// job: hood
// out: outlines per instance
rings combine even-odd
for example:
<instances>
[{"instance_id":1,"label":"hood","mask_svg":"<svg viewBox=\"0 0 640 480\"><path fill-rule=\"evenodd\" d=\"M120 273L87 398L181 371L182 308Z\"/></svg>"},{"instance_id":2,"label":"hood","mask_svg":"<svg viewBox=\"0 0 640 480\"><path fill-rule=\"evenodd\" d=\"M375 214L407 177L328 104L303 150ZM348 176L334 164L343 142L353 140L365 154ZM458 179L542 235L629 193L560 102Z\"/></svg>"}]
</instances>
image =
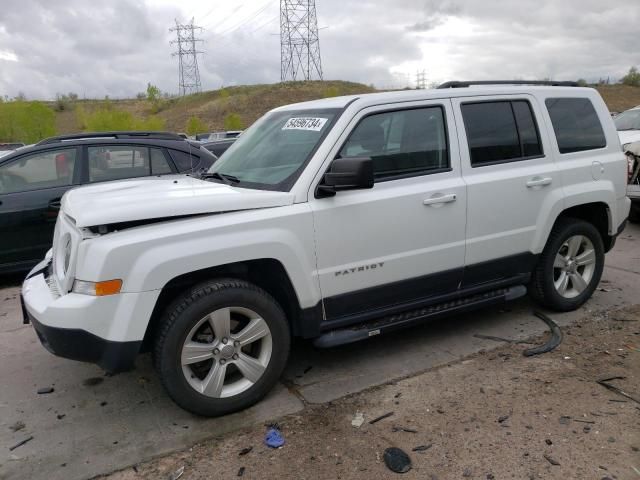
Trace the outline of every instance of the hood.
<instances>
[{"instance_id":1,"label":"hood","mask_svg":"<svg viewBox=\"0 0 640 480\"><path fill-rule=\"evenodd\" d=\"M636 142L640 141L640 130L624 130L622 131L617 131L621 144L624 145L631 142Z\"/></svg>"},{"instance_id":2,"label":"hood","mask_svg":"<svg viewBox=\"0 0 640 480\"><path fill-rule=\"evenodd\" d=\"M295 196L291 193L245 189L183 175L156 177L109 182L73 189L66 193L62 200L62 210L75 220L76 226L80 228L126 222L176 217L181 216L225 212L292 205Z\"/></svg>"}]
</instances>

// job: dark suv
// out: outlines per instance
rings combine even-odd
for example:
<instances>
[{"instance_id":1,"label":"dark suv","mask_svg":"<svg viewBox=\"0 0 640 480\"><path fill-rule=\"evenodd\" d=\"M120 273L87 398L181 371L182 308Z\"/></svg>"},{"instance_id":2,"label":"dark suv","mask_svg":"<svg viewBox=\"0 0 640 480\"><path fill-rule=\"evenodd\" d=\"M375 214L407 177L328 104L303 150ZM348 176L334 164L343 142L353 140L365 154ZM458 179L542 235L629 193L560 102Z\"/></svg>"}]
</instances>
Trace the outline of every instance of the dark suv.
<instances>
[{"instance_id":1,"label":"dark suv","mask_svg":"<svg viewBox=\"0 0 640 480\"><path fill-rule=\"evenodd\" d=\"M176 134L165 132L105 132L53 137L0 158L0 273L25 270L36 264L51 246L54 227L62 196L67 190L80 185L128 178L199 172L207 170L218 158L195 142L186 141Z\"/></svg>"}]
</instances>

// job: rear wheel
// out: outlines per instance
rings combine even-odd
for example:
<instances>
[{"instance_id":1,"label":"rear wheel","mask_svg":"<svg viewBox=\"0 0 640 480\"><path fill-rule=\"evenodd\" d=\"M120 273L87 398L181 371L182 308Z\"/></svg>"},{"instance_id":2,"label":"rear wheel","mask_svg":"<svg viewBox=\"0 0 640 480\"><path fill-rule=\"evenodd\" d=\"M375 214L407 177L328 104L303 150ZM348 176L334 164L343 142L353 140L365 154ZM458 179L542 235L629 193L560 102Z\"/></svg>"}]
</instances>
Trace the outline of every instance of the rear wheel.
<instances>
[{"instance_id":1,"label":"rear wheel","mask_svg":"<svg viewBox=\"0 0 640 480\"><path fill-rule=\"evenodd\" d=\"M567 218L561 220L554 226L536 269L533 274L530 290L534 298L544 305L555 310L564 311L574 310L583 304L592 294L600 280L604 265L604 248L602 239L599 232L592 224L576 219Z\"/></svg>"},{"instance_id":2,"label":"rear wheel","mask_svg":"<svg viewBox=\"0 0 640 480\"><path fill-rule=\"evenodd\" d=\"M256 286L240 280L227 279L200 284L178 298L168 309L155 343L154 362L165 388L173 400L184 409L203 416L219 416L246 408L257 402L268 393L277 381L285 366L289 351L290 337L288 324L281 308L271 296Z\"/></svg>"}]
</instances>

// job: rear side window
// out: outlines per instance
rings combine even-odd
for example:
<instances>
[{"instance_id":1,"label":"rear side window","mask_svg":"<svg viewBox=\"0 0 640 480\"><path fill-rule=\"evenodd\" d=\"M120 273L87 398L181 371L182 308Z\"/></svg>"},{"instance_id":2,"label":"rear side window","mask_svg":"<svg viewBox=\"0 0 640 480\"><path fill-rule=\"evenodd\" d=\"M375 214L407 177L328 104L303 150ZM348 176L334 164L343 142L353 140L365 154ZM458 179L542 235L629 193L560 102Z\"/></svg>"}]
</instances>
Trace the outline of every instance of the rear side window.
<instances>
[{"instance_id":1,"label":"rear side window","mask_svg":"<svg viewBox=\"0 0 640 480\"><path fill-rule=\"evenodd\" d=\"M559 149L562 154L582 151L602 148L606 147L606 139L598 116L590 100L586 98L548 98L545 102L552 122Z\"/></svg>"},{"instance_id":2,"label":"rear side window","mask_svg":"<svg viewBox=\"0 0 640 480\"><path fill-rule=\"evenodd\" d=\"M341 157L367 156L372 158L376 180L398 177L414 176L438 172L449 169L449 161L445 120L443 108L437 106L373 114L364 118L354 130L340 152Z\"/></svg>"},{"instance_id":3,"label":"rear side window","mask_svg":"<svg viewBox=\"0 0 640 480\"><path fill-rule=\"evenodd\" d=\"M180 151L174 150L170 150L171 157L172 157L179 172L188 172L197 171L200 165L200 157L195 155Z\"/></svg>"},{"instance_id":4,"label":"rear side window","mask_svg":"<svg viewBox=\"0 0 640 480\"><path fill-rule=\"evenodd\" d=\"M536 123L529 102L524 100L504 101L472 103L463 104L461 108L467 135L472 167L487 165L509 161L521 160L539 156L543 153Z\"/></svg>"}]
</instances>

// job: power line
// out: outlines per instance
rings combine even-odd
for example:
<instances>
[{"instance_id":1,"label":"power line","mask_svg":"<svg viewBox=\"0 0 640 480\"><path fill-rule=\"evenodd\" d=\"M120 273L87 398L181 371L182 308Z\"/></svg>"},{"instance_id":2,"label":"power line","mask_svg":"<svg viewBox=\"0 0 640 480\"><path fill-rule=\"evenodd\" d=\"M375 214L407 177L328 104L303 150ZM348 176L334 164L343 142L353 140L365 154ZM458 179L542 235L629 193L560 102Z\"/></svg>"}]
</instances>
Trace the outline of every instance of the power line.
<instances>
[{"instance_id":1,"label":"power line","mask_svg":"<svg viewBox=\"0 0 640 480\"><path fill-rule=\"evenodd\" d=\"M314 77L323 80L315 0L280 0L280 31L281 53L281 81L310 80Z\"/></svg>"},{"instance_id":2,"label":"power line","mask_svg":"<svg viewBox=\"0 0 640 480\"><path fill-rule=\"evenodd\" d=\"M179 24L176 18L176 27L170 29L171 32L176 32L177 39L169 43L172 45L177 45L177 51L171 54L178 57L179 63L179 89L180 95L186 95L203 91L202 90L199 71L197 60L197 54L204 53L196 49L196 43L203 41L195 37L195 30L202 30L202 28L194 25L192 17L190 24Z\"/></svg>"}]
</instances>

